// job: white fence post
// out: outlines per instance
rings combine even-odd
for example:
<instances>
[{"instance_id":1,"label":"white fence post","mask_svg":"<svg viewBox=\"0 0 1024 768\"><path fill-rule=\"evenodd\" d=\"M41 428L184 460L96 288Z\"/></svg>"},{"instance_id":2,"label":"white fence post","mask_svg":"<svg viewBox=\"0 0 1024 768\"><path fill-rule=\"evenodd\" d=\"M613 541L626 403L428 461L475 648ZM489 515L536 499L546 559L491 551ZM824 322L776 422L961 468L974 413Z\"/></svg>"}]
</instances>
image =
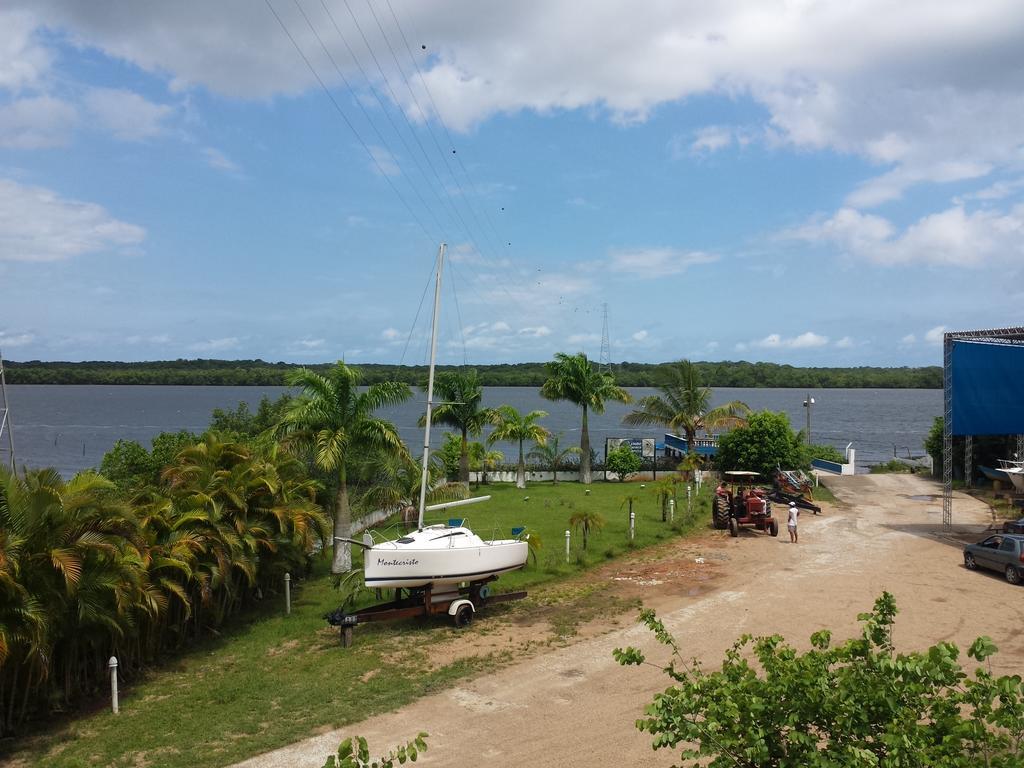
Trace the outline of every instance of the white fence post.
<instances>
[{"instance_id":1,"label":"white fence post","mask_svg":"<svg viewBox=\"0 0 1024 768\"><path fill-rule=\"evenodd\" d=\"M673 499L668 499L669 509L669 519L670 523L674 522L675 500Z\"/></svg>"},{"instance_id":2,"label":"white fence post","mask_svg":"<svg viewBox=\"0 0 1024 768\"><path fill-rule=\"evenodd\" d=\"M630 511L629 516L629 533L630 541L633 541L635 536L635 512Z\"/></svg>"},{"instance_id":3,"label":"white fence post","mask_svg":"<svg viewBox=\"0 0 1024 768\"><path fill-rule=\"evenodd\" d=\"M570 560L570 542L571 534L569 530L565 530L565 554L567 564Z\"/></svg>"},{"instance_id":4,"label":"white fence post","mask_svg":"<svg viewBox=\"0 0 1024 768\"><path fill-rule=\"evenodd\" d=\"M291 611L291 602L290 585L291 577L289 572L286 572L284 577L285 587L286 611L286 615L290 615Z\"/></svg>"},{"instance_id":5,"label":"white fence post","mask_svg":"<svg viewBox=\"0 0 1024 768\"><path fill-rule=\"evenodd\" d=\"M692 515L692 497L691 495L692 491L692 487L688 483L687 488L687 513Z\"/></svg>"},{"instance_id":6,"label":"white fence post","mask_svg":"<svg viewBox=\"0 0 1024 768\"><path fill-rule=\"evenodd\" d=\"M115 715L119 713L118 687L117 678L118 661L113 655L109 660L108 665L110 672L111 693L112 711Z\"/></svg>"}]
</instances>

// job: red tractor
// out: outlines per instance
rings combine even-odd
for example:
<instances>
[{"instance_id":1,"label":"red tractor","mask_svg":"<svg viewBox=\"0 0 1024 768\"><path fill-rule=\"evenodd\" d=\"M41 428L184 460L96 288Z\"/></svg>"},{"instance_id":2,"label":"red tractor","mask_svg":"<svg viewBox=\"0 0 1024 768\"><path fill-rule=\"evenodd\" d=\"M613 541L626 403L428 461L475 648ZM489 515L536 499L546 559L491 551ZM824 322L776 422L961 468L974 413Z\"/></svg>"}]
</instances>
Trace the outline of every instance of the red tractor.
<instances>
[{"instance_id":1,"label":"red tractor","mask_svg":"<svg viewBox=\"0 0 1024 768\"><path fill-rule=\"evenodd\" d=\"M753 527L759 530L768 532L773 537L778 535L779 525L772 515L771 502L768 497L769 491L755 485L755 481L759 476L757 472L743 471L723 472L723 478L716 490L712 510L714 528L729 529L731 536L737 537L740 525Z\"/></svg>"}]
</instances>

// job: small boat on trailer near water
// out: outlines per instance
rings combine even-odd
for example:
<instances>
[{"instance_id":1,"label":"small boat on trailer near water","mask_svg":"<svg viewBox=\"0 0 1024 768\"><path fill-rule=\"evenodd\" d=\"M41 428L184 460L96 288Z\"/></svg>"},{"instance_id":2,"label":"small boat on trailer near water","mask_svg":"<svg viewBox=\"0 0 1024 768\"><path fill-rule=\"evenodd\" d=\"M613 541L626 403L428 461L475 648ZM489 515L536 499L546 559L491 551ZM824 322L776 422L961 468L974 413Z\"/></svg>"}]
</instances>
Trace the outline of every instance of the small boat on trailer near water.
<instances>
[{"instance_id":1,"label":"small boat on trailer near water","mask_svg":"<svg viewBox=\"0 0 1024 768\"><path fill-rule=\"evenodd\" d=\"M526 591L491 595L489 586L500 574L520 569L526 564L530 548L525 538L483 540L459 519L443 524L425 525L424 514L489 500L489 495L429 506L425 505L429 473L430 433L441 283L446 245L442 244L438 252L432 324L418 523L415 530L393 540L375 542L368 532L362 541L339 539L364 548L364 583L370 588L395 590L395 600L351 613L340 608L326 616L329 623L340 627L342 643L346 648L351 644L353 627L359 623L447 613L458 627L469 624L477 610L486 604L526 598ZM523 536L523 528L513 529L513 536Z\"/></svg>"}]
</instances>

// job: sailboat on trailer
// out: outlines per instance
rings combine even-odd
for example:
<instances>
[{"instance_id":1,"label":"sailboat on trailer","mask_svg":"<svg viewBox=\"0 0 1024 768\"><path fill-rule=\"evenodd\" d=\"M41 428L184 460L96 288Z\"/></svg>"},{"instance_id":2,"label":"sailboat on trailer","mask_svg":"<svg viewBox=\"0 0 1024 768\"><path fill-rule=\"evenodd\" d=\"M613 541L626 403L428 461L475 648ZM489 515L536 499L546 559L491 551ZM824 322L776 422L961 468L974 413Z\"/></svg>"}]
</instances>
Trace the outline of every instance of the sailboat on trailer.
<instances>
[{"instance_id":1,"label":"sailboat on trailer","mask_svg":"<svg viewBox=\"0 0 1024 768\"><path fill-rule=\"evenodd\" d=\"M425 505L429 472L430 433L441 285L446 245L442 243L438 254L431 335L423 458L417 529L395 540L374 543L370 540L364 543L364 579L367 587L382 588L413 588L434 585L434 589L463 582L485 582L499 574L523 568L528 556L528 543L520 538L484 540L461 521L452 521L448 524L424 525L424 513L489 500L489 496L480 497L430 506Z\"/></svg>"}]
</instances>

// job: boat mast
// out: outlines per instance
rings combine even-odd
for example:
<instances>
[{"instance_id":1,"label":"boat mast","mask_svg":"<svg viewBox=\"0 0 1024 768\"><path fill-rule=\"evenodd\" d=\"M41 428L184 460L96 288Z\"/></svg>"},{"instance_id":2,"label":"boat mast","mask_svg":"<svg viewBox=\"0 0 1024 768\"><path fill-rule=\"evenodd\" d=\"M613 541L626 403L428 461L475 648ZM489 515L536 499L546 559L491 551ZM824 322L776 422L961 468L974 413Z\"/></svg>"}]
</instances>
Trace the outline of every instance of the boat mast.
<instances>
[{"instance_id":1,"label":"boat mast","mask_svg":"<svg viewBox=\"0 0 1024 768\"><path fill-rule=\"evenodd\" d=\"M10 416L10 410L7 398L5 377L2 353L0 350L0 402L0 436L1 440L6 430L9 455L9 460L11 471L15 473L15 453L13 431Z\"/></svg>"},{"instance_id":2,"label":"boat mast","mask_svg":"<svg viewBox=\"0 0 1024 768\"><path fill-rule=\"evenodd\" d=\"M438 251L431 335L430 358L428 378L424 446L422 457L422 471L419 503L418 524L419 529L424 528L424 516L426 495L429 473L430 432L432 415L432 403L439 315L441 286L444 258L446 247L446 243L441 243Z\"/></svg>"}]
</instances>

